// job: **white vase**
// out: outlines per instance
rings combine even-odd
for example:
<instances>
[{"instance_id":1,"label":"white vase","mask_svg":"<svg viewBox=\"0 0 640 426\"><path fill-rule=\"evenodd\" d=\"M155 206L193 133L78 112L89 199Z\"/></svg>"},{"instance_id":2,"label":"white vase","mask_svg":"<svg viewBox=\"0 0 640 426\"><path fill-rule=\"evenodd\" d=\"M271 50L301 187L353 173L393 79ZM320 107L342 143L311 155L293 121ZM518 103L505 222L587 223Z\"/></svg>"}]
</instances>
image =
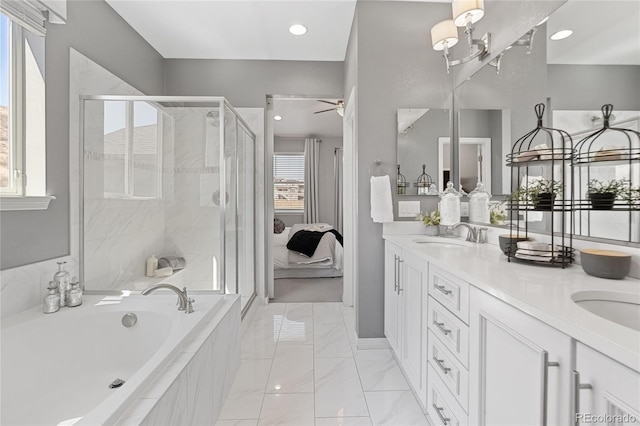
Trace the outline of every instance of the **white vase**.
<instances>
[{"instance_id":1,"label":"white vase","mask_svg":"<svg viewBox=\"0 0 640 426\"><path fill-rule=\"evenodd\" d=\"M440 231L439 226L440 225L427 225L426 228L426 235L433 236L438 236Z\"/></svg>"}]
</instances>

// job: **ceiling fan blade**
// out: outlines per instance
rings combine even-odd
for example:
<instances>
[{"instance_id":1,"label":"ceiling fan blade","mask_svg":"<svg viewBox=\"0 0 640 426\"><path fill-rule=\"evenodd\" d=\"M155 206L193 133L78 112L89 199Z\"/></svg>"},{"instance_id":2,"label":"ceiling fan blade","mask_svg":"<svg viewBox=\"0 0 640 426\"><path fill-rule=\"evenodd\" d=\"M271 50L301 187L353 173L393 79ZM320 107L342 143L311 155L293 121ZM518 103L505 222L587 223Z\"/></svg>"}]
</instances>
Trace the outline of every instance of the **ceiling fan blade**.
<instances>
[{"instance_id":1,"label":"ceiling fan blade","mask_svg":"<svg viewBox=\"0 0 640 426\"><path fill-rule=\"evenodd\" d=\"M335 108L330 108L332 109L328 109L320 111L314 112L314 114L322 113L324 112L333 111L337 109Z\"/></svg>"},{"instance_id":2,"label":"ceiling fan blade","mask_svg":"<svg viewBox=\"0 0 640 426\"><path fill-rule=\"evenodd\" d=\"M338 103L324 100L318 100L318 102L321 102L333 105L338 105Z\"/></svg>"}]
</instances>

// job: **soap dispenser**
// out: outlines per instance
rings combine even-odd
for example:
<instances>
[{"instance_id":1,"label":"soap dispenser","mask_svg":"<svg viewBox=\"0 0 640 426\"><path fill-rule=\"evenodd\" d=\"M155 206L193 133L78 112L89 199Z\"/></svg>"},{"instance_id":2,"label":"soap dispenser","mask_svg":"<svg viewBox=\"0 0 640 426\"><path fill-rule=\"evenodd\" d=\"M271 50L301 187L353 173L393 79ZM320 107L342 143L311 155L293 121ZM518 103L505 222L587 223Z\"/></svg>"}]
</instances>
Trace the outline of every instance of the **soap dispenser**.
<instances>
[{"instance_id":1,"label":"soap dispenser","mask_svg":"<svg viewBox=\"0 0 640 426\"><path fill-rule=\"evenodd\" d=\"M490 224L489 201L491 196L485 189L483 182L478 182L476 187L469 195L469 221L472 222Z\"/></svg>"},{"instance_id":2,"label":"soap dispenser","mask_svg":"<svg viewBox=\"0 0 640 426\"><path fill-rule=\"evenodd\" d=\"M58 287L55 281L50 281L48 288L48 295L44 298L43 303L43 313L47 314L57 312L60 308L60 294L58 290Z\"/></svg>"},{"instance_id":3,"label":"soap dispenser","mask_svg":"<svg viewBox=\"0 0 640 426\"><path fill-rule=\"evenodd\" d=\"M460 202L461 194L453 186L452 182L448 181L446 190L440 195L440 225L451 226L460 222L461 213L460 212Z\"/></svg>"},{"instance_id":4,"label":"soap dispenser","mask_svg":"<svg viewBox=\"0 0 640 426\"><path fill-rule=\"evenodd\" d=\"M65 262L57 262L59 270L54 274L54 280L57 285L60 296L60 307L66 306L66 301L68 297L68 293L70 288L70 279L69 274L64 268Z\"/></svg>"}]
</instances>

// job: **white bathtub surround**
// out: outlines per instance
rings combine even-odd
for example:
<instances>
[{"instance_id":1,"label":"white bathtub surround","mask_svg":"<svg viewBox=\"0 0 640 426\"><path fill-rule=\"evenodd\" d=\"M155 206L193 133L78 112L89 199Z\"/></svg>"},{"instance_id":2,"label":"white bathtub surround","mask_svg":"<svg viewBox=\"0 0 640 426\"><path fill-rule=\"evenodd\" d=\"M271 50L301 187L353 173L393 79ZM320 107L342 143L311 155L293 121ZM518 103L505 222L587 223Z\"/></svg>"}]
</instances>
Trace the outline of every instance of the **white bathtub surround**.
<instances>
[{"instance_id":1,"label":"white bathtub surround","mask_svg":"<svg viewBox=\"0 0 640 426\"><path fill-rule=\"evenodd\" d=\"M2 393L2 424L54 424L79 418L78 424L112 424L127 411L145 422L168 424L171 419L186 425L190 420L213 423L239 364L239 297L198 294L192 296L197 300L196 312L186 315L175 308L175 294L161 293L145 296L124 293L108 295L85 294L83 306L47 315L42 314L39 307L4 320L2 326L2 388L14 390ZM123 315L130 312L138 316L138 322L128 329L120 323ZM107 385L117 378L123 379L127 382L118 389L109 389ZM183 402L169 405L159 402L171 400ZM33 410L33 401L37 401L39 409ZM220 363L216 369L212 359ZM208 404L201 404L203 397Z\"/></svg>"},{"instance_id":2,"label":"white bathtub surround","mask_svg":"<svg viewBox=\"0 0 640 426\"><path fill-rule=\"evenodd\" d=\"M43 299L47 293L46 289L53 276L58 269L57 262L62 261L67 262L66 269L72 276L78 276L78 266L74 259L70 256L58 258L0 271L0 318L4 319L31 308L41 306Z\"/></svg>"},{"instance_id":3,"label":"white bathtub surround","mask_svg":"<svg viewBox=\"0 0 640 426\"><path fill-rule=\"evenodd\" d=\"M353 308L344 307L341 303L302 303L276 304L259 307L243 339L242 364L216 426L273 424L303 426L322 425L428 425L427 421L389 349L360 351L355 347L357 340L355 333Z\"/></svg>"}]
</instances>

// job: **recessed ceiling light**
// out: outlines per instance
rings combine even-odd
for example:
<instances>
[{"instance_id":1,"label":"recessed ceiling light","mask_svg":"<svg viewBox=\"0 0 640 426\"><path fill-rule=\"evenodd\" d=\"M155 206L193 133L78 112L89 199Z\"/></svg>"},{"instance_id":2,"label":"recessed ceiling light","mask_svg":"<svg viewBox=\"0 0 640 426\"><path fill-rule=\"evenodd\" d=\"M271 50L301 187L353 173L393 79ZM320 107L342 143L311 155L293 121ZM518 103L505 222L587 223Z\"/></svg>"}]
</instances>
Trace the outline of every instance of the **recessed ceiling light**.
<instances>
[{"instance_id":1,"label":"recessed ceiling light","mask_svg":"<svg viewBox=\"0 0 640 426\"><path fill-rule=\"evenodd\" d=\"M566 30L561 30L555 33L550 36L550 39L556 41L564 39L572 35L573 31L568 29Z\"/></svg>"},{"instance_id":2,"label":"recessed ceiling light","mask_svg":"<svg viewBox=\"0 0 640 426\"><path fill-rule=\"evenodd\" d=\"M276 115L272 118L274 118L274 120L278 121L282 120L282 116L278 115Z\"/></svg>"},{"instance_id":3,"label":"recessed ceiling light","mask_svg":"<svg viewBox=\"0 0 640 426\"><path fill-rule=\"evenodd\" d=\"M294 35L303 35L307 32L307 28L303 25L299 24L294 24L289 28L289 32Z\"/></svg>"}]
</instances>

